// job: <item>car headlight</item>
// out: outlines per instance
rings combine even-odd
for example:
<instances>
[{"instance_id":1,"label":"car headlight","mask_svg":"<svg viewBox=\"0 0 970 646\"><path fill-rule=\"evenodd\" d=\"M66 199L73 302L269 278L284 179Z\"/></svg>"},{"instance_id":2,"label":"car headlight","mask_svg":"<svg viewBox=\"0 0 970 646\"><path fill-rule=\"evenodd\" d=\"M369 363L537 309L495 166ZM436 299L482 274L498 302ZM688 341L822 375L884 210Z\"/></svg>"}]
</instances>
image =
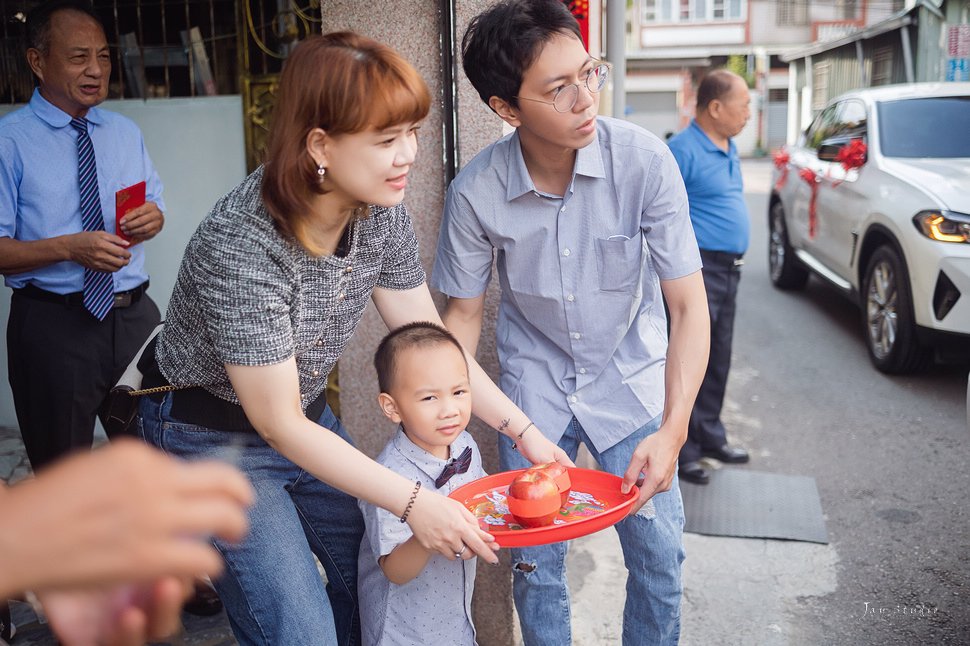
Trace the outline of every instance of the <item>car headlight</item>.
<instances>
[{"instance_id":1,"label":"car headlight","mask_svg":"<svg viewBox=\"0 0 970 646\"><path fill-rule=\"evenodd\" d=\"M918 213L913 219L916 228L924 235L934 241L962 243L970 243L970 215L943 210L929 210Z\"/></svg>"}]
</instances>

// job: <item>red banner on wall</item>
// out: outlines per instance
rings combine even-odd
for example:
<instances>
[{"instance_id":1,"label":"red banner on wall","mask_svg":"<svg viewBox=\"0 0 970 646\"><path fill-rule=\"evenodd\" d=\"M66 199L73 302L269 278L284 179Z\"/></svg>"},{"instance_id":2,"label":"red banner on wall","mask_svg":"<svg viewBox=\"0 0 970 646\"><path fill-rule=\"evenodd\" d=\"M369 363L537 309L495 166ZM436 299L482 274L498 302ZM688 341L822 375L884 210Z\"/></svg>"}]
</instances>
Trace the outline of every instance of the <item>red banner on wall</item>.
<instances>
[{"instance_id":1,"label":"red banner on wall","mask_svg":"<svg viewBox=\"0 0 970 646\"><path fill-rule=\"evenodd\" d=\"M561 0L569 9L578 22L584 45L589 50L589 0Z\"/></svg>"}]
</instances>

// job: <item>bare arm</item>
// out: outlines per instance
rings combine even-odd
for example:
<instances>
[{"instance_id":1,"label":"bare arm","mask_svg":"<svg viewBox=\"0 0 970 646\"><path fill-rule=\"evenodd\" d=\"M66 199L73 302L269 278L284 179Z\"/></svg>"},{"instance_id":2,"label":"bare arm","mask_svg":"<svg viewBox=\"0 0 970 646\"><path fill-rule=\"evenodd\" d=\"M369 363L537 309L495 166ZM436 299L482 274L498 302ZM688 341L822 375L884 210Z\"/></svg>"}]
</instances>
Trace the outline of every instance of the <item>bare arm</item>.
<instances>
[{"instance_id":1,"label":"bare arm","mask_svg":"<svg viewBox=\"0 0 970 646\"><path fill-rule=\"evenodd\" d=\"M482 422L515 440L521 452L534 464L557 461L568 466L574 466L563 450L547 439L536 429L529 429L520 440L517 435L530 424L530 420L495 384L466 349L472 393L472 411ZM415 321L427 321L443 325L426 285L410 290L398 291L375 289L373 299L385 323L390 330ZM461 335L466 333L461 331L456 335L460 342L465 342Z\"/></svg>"},{"instance_id":2,"label":"bare arm","mask_svg":"<svg viewBox=\"0 0 970 646\"><path fill-rule=\"evenodd\" d=\"M0 238L0 273L7 275L22 273L64 261L71 261L88 268L114 273L129 263L131 253L127 249L129 244L118 236L102 231L96 232L84 232L35 241L21 241L6 237Z\"/></svg>"},{"instance_id":3,"label":"bare arm","mask_svg":"<svg viewBox=\"0 0 970 646\"><path fill-rule=\"evenodd\" d=\"M387 555L380 557L379 564L386 577L394 584L402 585L417 577L427 564L431 556L430 552L422 547L416 538L413 536L406 541L398 545Z\"/></svg>"},{"instance_id":4,"label":"bare arm","mask_svg":"<svg viewBox=\"0 0 970 646\"><path fill-rule=\"evenodd\" d=\"M385 509L398 516L403 515L416 484L378 464L336 435L322 428L305 417L300 406L298 374L295 359L291 358L283 363L259 367L226 365L229 377L250 422L274 449L318 478L353 496ZM453 558L463 543L488 561L494 563L497 559L493 552L494 538L479 528L474 516L458 502L422 488L417 495L407 520L415 535L424 547Z\"/></svg>"},{"instance_id":5,"label":"bare arm","mask_svg":"<svg viewBox=\"0 0 970 646\"><path fill-rule=\"evenodd\" d=\"M448 298L445 310L442 317L445 327L455 335L470 356L476 356L478 343L480 339L483 318L485 294L472 298Z\"/></svg>"},{"instance_id":6,"label":"bare arm","mask_svg":"<svg viewBox=\"0 0 970 646\"><path fill-rule=\"evenodd\" d=\"M706 370L710 343L710 325L706 295L701 271L686 276L672 280L661 281L661 286L670 314L670 330L665 373L665 403L661 427L656 433L645 439L636 448L624 477L623 490L636 482L641 471L645 473L637 509L657 493L670 490L680 449L686 439L688 422L695 399Z\"/></svg>"}]
</instances>

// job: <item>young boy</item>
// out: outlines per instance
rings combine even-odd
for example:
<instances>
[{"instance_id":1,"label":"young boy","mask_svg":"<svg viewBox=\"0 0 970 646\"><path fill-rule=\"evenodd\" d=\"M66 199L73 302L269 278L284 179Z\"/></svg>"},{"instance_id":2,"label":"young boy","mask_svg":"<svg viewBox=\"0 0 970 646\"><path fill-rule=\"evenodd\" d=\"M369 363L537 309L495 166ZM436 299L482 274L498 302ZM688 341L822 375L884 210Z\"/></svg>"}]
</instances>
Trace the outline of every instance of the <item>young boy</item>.
<instances>
[{"instance_id":1,"label":"young boy","mask_svg":"<svg viewBox=\"0 0 970 646\"><path fill-rule=\"evenodd\" d=\"M400 327L386 336L377 349L374 362L381 391L378 400L384 415L401 426L376 459L379 463L444 495L466 483L484 476L479 450L472 436L464 430L471 414L468 368L461 345L448 331L432 323L417 322ZM430 644L475 645L471 606L476 567L475 555L463 545L455 547L454 559L424 550L413 536L408 525L388 511L360 501L366 528L359 555L359 596L364 646L384 644L423 646Z\"/></svg>"},{"instance_id":2,"label":"young boy","mask_svg":"<svg viewBox=\"0 0 970 646\"><path fill-rule=\"evenodd\" d=\"M676 477L677 456L686 436L689 414L707 363L709 326L699 253L690 222L684 185L674 158L661 140L628 122L597 117L598 94L608 79L609 67L586 52L575 20L560 0L504 0L473 19L463 39L463 69L481 97L516 132L486 148L464 168L449 187L431 284L450 297L442 320L472 354L480 334L485 293L495 259L502 291L497 329L502 389L572 459L582 441L603 469L623 477L626 489L644 472L637 513L616 524L628 572L623 631L623 644L675 644L679 635L683 509ZM569 603L564 568L566 543L512 550L514 597L526 646L571 644ZM508 441L498 440L503 471L530 466ZM662 295L669 305L671 329L668 344Z\"/></svg>"}]
</instances>

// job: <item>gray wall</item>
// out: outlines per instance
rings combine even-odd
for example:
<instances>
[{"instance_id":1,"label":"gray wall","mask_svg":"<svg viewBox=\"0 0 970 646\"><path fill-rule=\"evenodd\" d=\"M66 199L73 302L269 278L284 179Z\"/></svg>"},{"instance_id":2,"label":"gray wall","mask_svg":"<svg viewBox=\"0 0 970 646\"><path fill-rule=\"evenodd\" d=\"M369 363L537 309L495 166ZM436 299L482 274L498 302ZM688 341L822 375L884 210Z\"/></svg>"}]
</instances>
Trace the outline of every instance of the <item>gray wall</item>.
<instances>
[{"instance_id":1,"label":"gray wall","mask_svg":"<svg viewBox=\"0 0 970 646\"><path fill-rule=\"evenodd\" d=\"M164 314L175 280L183 250L189 238L212 204L245 176L245 164L241 96L220 96L202 98L107 101L103 107L131 118L142 130L149 153L163 182L166 207L166 222L162 232L148 243L146 265L151 277L150 294ZM0 336L0 426L17 427L7 374L6 332ZM0 291L0 319L5 332L11 291L5 288ZM0 117L18 106L0 106Z\"/></svg>"},{"instance_id":2,"label":"gray wall","mask_svg":"<svg viewBox=\"0 0 970 646\"><path fill-rule=\"evenodd\" d=\"M441 108L443 97L441 54L442 43L440 5L436 0L413 1L393 0L376 5L352 0L332 0L322 5L324 31L351 29L391 45L413 64L424 77L434 98L432 110L420 132L418 157L405 200L414 222L421 249L421 257L427 272L431 270L445 191ZM371 456L375 455L391 436L394 426L379 413L376 401L378 390L372 366L373 353L387 329L371 306L339 363L342 419L360 448ZM500 553L503 565L497 568L479 564L473 608L479 643L491 646L512 645L512 625L511 574L507 549ZM459 70L458 136L460 162L467 162L482 148L501 136L502 123L483 103ZM497 309L497 295L493 289L486 300L486 322L479 347L478 360L493 377L497 378L494 326ZM474 422L470 429L482 450L485 468L490 474L499 471L494 431ZM489 0L456 0L458 41L471 18L490 4Z\"/></svg>"}]
</instances>

